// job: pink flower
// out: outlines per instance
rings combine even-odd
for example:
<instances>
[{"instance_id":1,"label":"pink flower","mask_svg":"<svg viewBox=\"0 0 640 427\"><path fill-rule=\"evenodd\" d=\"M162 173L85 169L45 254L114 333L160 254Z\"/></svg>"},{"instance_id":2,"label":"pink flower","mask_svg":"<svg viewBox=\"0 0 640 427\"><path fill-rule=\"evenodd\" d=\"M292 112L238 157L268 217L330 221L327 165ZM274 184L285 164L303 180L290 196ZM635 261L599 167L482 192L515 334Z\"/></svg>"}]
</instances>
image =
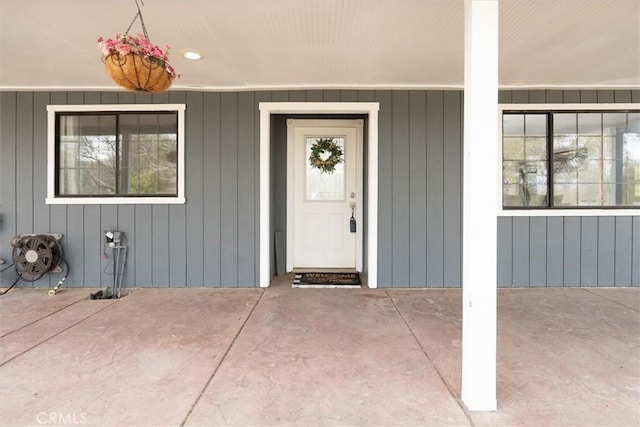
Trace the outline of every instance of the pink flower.
<instances>
[{"instance_id":1,"label":"pink flower","mask_svg":"<svg viewBox=\"0 0 640 427\"><path fill-rule=\"evenodd\" d=\"M168 53L170 46L166 45L166 51L163 51L159 46L155 45L145 38L144 34L138 34L137 37L126 34L122 37L118 34L114 38L103 39L103 37L98 38L98 45L104 57L114 54L118 54L123 55L132 54L144 56L161 62L169 74L171 79L179 77L174 68L168 62Z\"/></svg>"}]
</instances>

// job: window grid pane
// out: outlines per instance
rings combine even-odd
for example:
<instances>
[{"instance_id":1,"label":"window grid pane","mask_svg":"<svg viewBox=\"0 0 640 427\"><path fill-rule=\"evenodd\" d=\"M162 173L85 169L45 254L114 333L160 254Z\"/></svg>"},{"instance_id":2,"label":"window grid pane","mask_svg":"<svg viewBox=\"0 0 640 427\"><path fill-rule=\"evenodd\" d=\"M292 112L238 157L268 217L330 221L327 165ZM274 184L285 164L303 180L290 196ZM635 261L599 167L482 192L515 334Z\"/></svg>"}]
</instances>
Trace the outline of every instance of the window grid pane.
<instances>
[{"instance_id":1,"label":"window grid pane","mask_svg":"<svg viewBox=\"0 0 640 427\"><path fill-rule=\"evenodd\" d=\"M120 142L119 193L125 195L172 195L177 193L177 136L177 122L175 117L164 114L125 114L120 117Z\"/></svg>"},{"instance_id":2,"label":"window grid pane","mask_svg":"<svg viewBox=\"0 0 640 427\"><path fill-rule=\"evenodd\" d=\"M59 137L58 141L56 194L62 196L154 196L177 195L177 113L157 113L71 114L62 114L58 116Z\"/></svg>"},{"instance_id":3,"label":"window grid pane","mask_svg":"<svg viewBox=\"0 0 640 427\"><path fill-rule=\"evenodd\" d=\"M638 133L629 131L628 120L633 114L616 112L604 113L554 113L553 159L554 163L554 206L582 206L586 207L601 206L640 206L640 197L636 196L640 186L640 175L635 172L640 160L634 160L634 156L640 156L640 146L633 141L638 138ZM573 122L577 125L575 132L571 130Z\"/></svg>"},{"instance_id":4,"label":"window grid pane","mask_svg":"<svg viewBox=\"0 0 640 427\"><path fill-rule=\"evenodd\" d=\"M115 115L81 115L79 116L60 116L60 134L58 160L58 194L63 195L110 195L115 194Z\"/></svg>"},{"instance_id":5,"label":"window grid pane","mask_svg":"<svg viewBox=\"0 0 640 427\"><path fill-rule=\"evenodd\" d=\"M551 206L556 207L640 207L640 112L613 111L609 112L561 112L503 113L503 207ZM553 176L549 178L547 169L549 160L553 166ZM548 188L553 188L553 200L547 201ZM548 119L553 125L552 132L547 132ZM551 159L548 152L551 147Z\"/></svg>"},{"instance_id":6,"label":"window grid pane","mask_svg":"<svg viewBox=\"0 0 640 427\"><path fill-rule=\"evenodd\" d=\"M547 119L545 114L534 113L532 114L504 114L503 119L503 131L505 135L503 139L503 206L508 207L543 207L548 206L547 196L548 192L547 178L548 174L547 153Z\"/></svg>"}]
</instances>

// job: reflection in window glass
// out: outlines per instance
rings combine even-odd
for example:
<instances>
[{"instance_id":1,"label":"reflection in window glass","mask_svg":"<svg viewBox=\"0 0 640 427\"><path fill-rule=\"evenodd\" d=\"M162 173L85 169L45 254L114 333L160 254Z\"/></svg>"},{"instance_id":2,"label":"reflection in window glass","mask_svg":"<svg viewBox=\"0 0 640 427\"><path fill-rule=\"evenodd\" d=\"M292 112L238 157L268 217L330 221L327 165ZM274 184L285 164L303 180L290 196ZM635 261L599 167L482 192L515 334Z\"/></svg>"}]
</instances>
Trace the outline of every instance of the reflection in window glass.
<instances>
[{"instance_id":1,"label":"reflection in window glass","mask_svg":"<svg viewBox=\"0 0 640 427\"><path fill-rule=\"evenodd\" d=\"M547 198L548 190L547 177L548 173L547 158L547 119L545 114L535 113L531 114L504 114L503 119L503 205L509 207L521 207L534 206L543 207L548 205Z\"/></svg>"},{"instance_id":2,"label":"reflection in window glass","mask_svg":"<svg viewBox=\"0 0 640 427\"><path fill-rule=\"evenodd\" d=\"M120 117L120 151L119 186L121 194L175 194L177 183L177 140L175 116L171 116L159 114L127 114Z\"/></svg>"},{"instance_id":3,"label":"reflection in window glass","mask_svg":"<svg viewBox=\"0 0 640 427\"><path fill-rule=\"evenodd\" d=\"M614 206L625 207L640 206L640 112L560 112L504 113L502 146L503 160L503 207L603 207ZM549 178L547 169L551 166L554 174ZM551 131L546 130L548 122L552 123ZM549 198L549 189L553 189L553 197Z\"/></svg>"},{"instance_id":4,"label":"reflection in window glass","mask_svg":"<svg viewBox=\"0 0 640 427\"><path fill-rule=\"evenodd\" d=\"M114 115L82 115L78 116L61 116L59 122L58 181L58 194L63 195L77 195L81 194L102 195L112 195L116 193L115 182L115 154L116 150L115 137L115 129L116 119Z\"/></svg>"},{"instance_id":5,"label":"reflection in window glass","mask_svg":"<svg viewBox=\"0 0 640 427\"><path fill-rule=\"evenodd\" d=\"M69 114L58 114L57 171L56 194L63 196L122 196L135 195L140 196L177 195L177 114L157 113Z\"/></svg>"},{"instance_id":6,"label":"reflection in window glass","mask_svg":"<svg viewBox=\"0 0 640 427\"><path fill-rule=\"evenodd\" d=\"M516 136L524 136L524 114L505 114L503 117L503 136L507 137Z\"/></svg>"},{"instance_id":7,"label":"reflection in window glass","mask_svg":"<svg viewBox=\"0 0 640 427\"><path fill-rule=\"evenodd\" d=\"M525 123L526 135L528 136L547 137L547 116L543 114L525 114Z\"/></svg>"},{"instance_id":8,"label":"reflection in window glass","mask_svg":"<svg viewBox=\"0 0 640 427\"><path fill-rule=\"evenodd\" d=\"M640 143L638 143L640 133L631 131L634 114L617 113L559 113L553 115L554 129L553 136L554 206L633 206L640 205L640 197L636 196L640 189ZM570 132L567 123L577 122L578 134Z\"/></svg>"}]
</instances>

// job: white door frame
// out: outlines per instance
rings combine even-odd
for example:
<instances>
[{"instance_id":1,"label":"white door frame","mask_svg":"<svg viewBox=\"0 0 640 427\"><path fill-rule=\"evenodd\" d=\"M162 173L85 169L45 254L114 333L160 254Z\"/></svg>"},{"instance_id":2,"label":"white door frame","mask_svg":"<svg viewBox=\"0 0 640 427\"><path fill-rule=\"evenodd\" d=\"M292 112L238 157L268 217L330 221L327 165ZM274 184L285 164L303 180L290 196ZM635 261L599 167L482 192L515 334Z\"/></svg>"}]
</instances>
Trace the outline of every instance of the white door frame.
<instances>
[{"instance_id":1,"label":"white door frame","mask_svg":"<svg viewBox=\"0 0 640 427\"><path fill-rule=\"evenodd\" d=\"M321 127L340 128L347 127L356 130L356 166L356 224L363 224L363 183L364 179L363 170L363 119L287 119L287 240L286 263L286 271L292 271L293 267L294 246L294 131L296 127L323 128ZM356 271L361 272L363 268L362 250L363 246L363 233L362 226L356 228L356 242L355 265Z\"/></svg>"},{"instance_id":2,"label":"white door frame","mask_svg":"<svg viewBox=\"0 0 640 427\"><path fill-rule=\"evenodd\" d=\"M259 281L260 287L268 287L271 280L272 253L271 248L271 193L271 173L270 169L271 145L271 114L366 114L368 118L367 153L367 204L366 208L367 216L367 269L365 273L367 277L367 283L370 288L377 288L378 204L378 120L379 102L349 102L345 103L333 102L259 102L260 116L260 237L260 272Z\"/></svg>"}]
</instances>

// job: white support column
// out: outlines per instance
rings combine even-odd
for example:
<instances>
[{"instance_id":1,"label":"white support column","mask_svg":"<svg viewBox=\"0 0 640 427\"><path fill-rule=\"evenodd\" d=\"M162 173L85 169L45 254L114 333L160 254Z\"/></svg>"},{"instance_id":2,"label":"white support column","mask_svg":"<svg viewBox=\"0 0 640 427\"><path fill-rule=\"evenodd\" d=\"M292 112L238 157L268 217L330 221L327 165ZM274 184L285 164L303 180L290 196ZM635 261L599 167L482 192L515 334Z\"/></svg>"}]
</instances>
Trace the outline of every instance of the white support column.
<instances>
[{"instance_id":1,"label":"white support column","mask_svg":"<svg viewBox=\"0 0 640 427\"><path fill-rule=\"evenodd\" d=\"M269 286L271 277L270 238L270 165L270 113L268 109L263 109L260 104L260 198L260 228L259 232L260 240L260 264L259 281L260 287L265 288Z\"/></svg>"},{"instance_id":2,"label":"white support column","mask_svg":"<svg viewBox=\"0 0 640 427\"><path fill-rule=\"evenodd\" d=\"M498 169L498 0L465 0L465 48L463 190L463 261L462 270L463 292L462 375L462 399L470 411L493 411L497 409L496 394L496 357L497 219L498 196L495 185Z\"/></svg>"}]
</instances>

